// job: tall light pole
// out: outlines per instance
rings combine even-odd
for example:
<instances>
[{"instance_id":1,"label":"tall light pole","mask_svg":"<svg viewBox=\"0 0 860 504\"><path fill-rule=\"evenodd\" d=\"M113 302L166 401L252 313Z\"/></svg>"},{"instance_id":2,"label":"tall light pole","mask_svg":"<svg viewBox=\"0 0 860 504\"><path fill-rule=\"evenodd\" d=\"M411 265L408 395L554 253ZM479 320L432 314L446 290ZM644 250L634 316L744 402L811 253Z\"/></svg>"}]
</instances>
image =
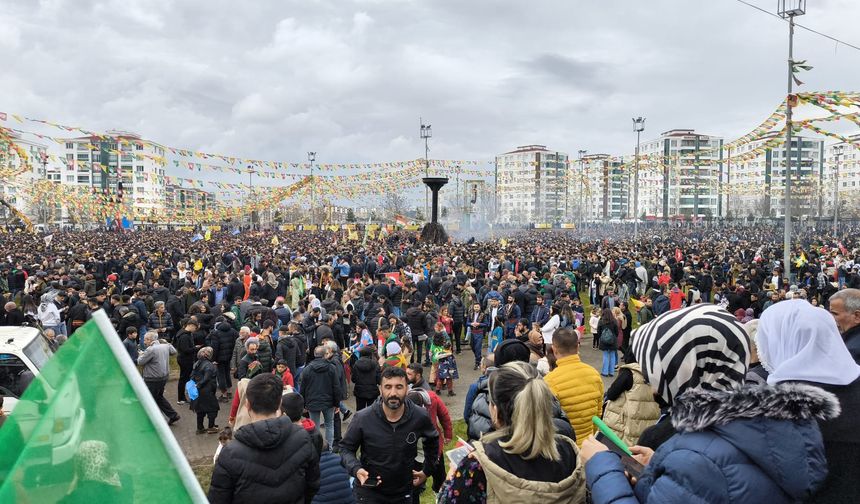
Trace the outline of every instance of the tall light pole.
<instances>
[{"instance_id":1,"label":"tall light pole","mask_svg":"<svg viewBox=\"0 0 860 504\"><path fill-rule=\"evenodd\" d=\"M249 209L253 205L254 199L253 172L254 173L252 164L247 166L249 173ZM252 208L249 214L249 227L252 231L254 228L254 211Z\"/></svg>"},{"instance_id":2,"label":"tall light pole","mask_svg":"<svg viewBox=\"0 0 860 504\"><path fill-rule=\"evenodd\" d=\"M786 128L784 186L784 268L787 279L791 282L791 269L790 256L792 224L791 217L792 212L791 201L791 156L793 100L792 96L793 86L793 56L794 18L805 14L806 0L779 0L778 13L783 19L788 19L789 27L788 70L786 108Z\"/></svg>"},{"instance_id":3,"label":"tall light pole","mask_svg":"<svg viewBox=\"0 0 860 504\"><path fill-rule=\"evenodd\" d=\"M634 239L638 238L638 204L639 186L638 181L640 142L640 135L644 128L645 118L640 116L632 119L634 123L634 129L637 138L635 151L634 168L634 202L633 206L634 228Z\"/></svg>"},{"instance_id":4,"label":"tall light pole","mask_svg":"<svg viewBox=\"0 0 860 504\"><path fill-rule=\"evenodd\" d=\"M695 134L695 144L694 167L694 212L693 221L698 220L699 214L699 171L700 167L699 163L700 149L700 134Z\"/></svg>"},{"instance_id":5,"label":"tall light pole","mask_svg":"<svg viewBox=\"0 0 860 504\"><path fill-rule=\"evenodd\" d=\"M838 230L839 200L839 189L840 163L840 159L843 153L843 145L835 145L833 149L835 160L834 198L834 209L833 232L834 236L837 236Z\"/></svg>"},{"instance_id":6,"label":"tall light pole","mask_svg":"<svg viewBox=\"0 0 860 504\"><path fill-rule=\"evenodd\" d=\"M311 189L311 224L316 224L315 201L315 190L314 169L314 165L316 154L316 152L309 151L307 154L310 165Z\"/></svg>"},{"instance_id":7,"label":"tall light pole","mask_svg":"<svg viewBox=\"0 0 860 504\"><path fill-rule=\"evenodd\" d=\"M424 140L425 146L425 177L429 177L429 140L432 136L432 128L430 124L425 125L422 118L419 118L420 126L420 138ZM429 209L429 189L425 185L425 210L424 214L426 219Z\"/></svg>"}]
</instances>

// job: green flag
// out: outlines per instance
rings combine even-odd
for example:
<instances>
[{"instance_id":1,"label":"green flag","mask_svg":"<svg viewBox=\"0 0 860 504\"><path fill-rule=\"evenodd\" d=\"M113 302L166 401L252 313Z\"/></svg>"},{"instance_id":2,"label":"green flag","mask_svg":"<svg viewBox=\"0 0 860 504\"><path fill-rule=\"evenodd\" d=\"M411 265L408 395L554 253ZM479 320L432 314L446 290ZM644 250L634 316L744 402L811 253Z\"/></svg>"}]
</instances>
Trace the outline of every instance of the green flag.
<instances>
[{"instance_id":1,"label":"green flag","mask_svg":"<svg viewBox=\"0 0 860 504\"><path fill-rule=\"evenodd\" d=\"M92 320L80 328L45 365L23 394L11 415L0 429L0 502L27 502L38 503L65 502L95 504L103 503L206 502L205 497L175 439L103 310L95 313Z\"/></svg>"}]
</instances>

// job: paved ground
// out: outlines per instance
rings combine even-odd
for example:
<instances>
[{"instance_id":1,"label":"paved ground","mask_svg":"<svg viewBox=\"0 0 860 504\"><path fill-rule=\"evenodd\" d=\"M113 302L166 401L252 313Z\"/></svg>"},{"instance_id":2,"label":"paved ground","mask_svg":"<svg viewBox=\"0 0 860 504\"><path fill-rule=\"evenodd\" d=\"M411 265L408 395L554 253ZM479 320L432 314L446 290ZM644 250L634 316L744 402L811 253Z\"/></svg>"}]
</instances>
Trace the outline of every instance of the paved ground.
<instances>
[{"instance_id":1,"label":"paved ground","mask_svg":"<svg viewBox=\"0 0 860 504\"><path fill-rule=\"evenodd\" d=\"M196 435L196 415L185 406L176 406L176 381L175 376L167 385L165 395L182 417L180 421L171 428L189 460L194 464L204 463L207 458L210 462L218 443L216 434ZM442 398L449 409L452 419L458 419L462 418L466 393L469 385L477 379L479 372L472 369L473 359L471 354L466 348L458 359L460 378L455 386L456 396L450 398L443 391ZM597 350L593 350L588 340L582 348L581 354L584 361L599 370L601 364L602 354ZM226 426L229 413L229 404L222 404L216 423L220 426ZM354 408L354 401L351 397L347 402L350 408ZM611 382L611 378L604 378L604 383L607 388Z\"/></svg>"}]
</instances>

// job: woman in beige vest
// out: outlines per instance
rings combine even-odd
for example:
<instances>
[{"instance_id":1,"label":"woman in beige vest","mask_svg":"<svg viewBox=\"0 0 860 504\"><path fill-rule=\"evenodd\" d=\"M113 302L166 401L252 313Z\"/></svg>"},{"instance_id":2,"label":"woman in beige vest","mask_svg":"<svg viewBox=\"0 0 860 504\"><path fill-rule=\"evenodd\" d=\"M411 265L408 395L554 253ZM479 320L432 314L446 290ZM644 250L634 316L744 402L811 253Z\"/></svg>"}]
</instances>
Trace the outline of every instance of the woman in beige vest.
<instances>
[{"instance_id":1,"label":"woman in beige vest","mask_svg":"<svg viewBox=\"0 0 860 504\"><path fill-rule=\"evenodd\" d=\"M572 439L557 434L552 419L552 393L532 365L522 362L509 362L491 374L489 380L490 413L496 431L482 435L481 441L474 442L474 451L450 471L449 477L439 494L438 503L489 503L522 504L539 502L543 504L558 503L585 503L585 483L577 446Z\"/></svg>"},{"instance_id":2,"label":"woman in beige vest","mask_svg":"<svg viewBox=\"0 0 860 504\"><path fill-rule=\"evenodd\" d=\"M655 424L660 417L661 411L653 396L652 388L645 380L638 363L630 363L620 367L617 378L607 391L605 397L607 401L604 411L603 421L629 446L637 445L639 437L645 429ZM628 359L633 359L628 354Z\"/></svg>"}]
</instances>

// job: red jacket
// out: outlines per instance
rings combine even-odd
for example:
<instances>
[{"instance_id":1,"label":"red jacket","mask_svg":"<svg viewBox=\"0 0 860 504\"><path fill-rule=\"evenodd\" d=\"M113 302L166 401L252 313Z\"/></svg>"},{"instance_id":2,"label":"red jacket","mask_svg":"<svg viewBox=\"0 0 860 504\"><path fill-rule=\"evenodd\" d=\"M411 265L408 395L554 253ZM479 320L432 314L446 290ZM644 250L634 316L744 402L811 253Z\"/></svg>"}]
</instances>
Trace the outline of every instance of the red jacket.
<instances>
[{"instance_id":1,"label":"red jacket","mask_svg":"<svg viewBox=\"0 0 860 504\"><path fill-rule=\"evenodd\" d=\"M284 373L281 377L284 386L290 385L290 387L294 387L294 379L288 367L284 372ZM277 376L276 368L271 371L273 375Z\"/></svg>"},{"instance_id":2,"label":"red jacket","mask_svg":"<svg viewBox=\"0 0 860 504\"><path fill-rule=\"evenodd\" d=\"M670 310L676 310L681 308L682 304L685 299L684 293L679 289L675 288L670 291L669 296Z\"/></svg>"},{"instance_id":3,"label":"red jacket","mask_svg":"<svg viewBox=\"0 0 860 504\"><path fill-rule=\"evenodd\" d=\"M439 454L442 455L445 441L453 438L453 430L450 415L447 407L439 396L434 391L428 391L431 401L428 410L431 422L438 432L440 437L439 448Z\"/></svg>"}]
</instances>

